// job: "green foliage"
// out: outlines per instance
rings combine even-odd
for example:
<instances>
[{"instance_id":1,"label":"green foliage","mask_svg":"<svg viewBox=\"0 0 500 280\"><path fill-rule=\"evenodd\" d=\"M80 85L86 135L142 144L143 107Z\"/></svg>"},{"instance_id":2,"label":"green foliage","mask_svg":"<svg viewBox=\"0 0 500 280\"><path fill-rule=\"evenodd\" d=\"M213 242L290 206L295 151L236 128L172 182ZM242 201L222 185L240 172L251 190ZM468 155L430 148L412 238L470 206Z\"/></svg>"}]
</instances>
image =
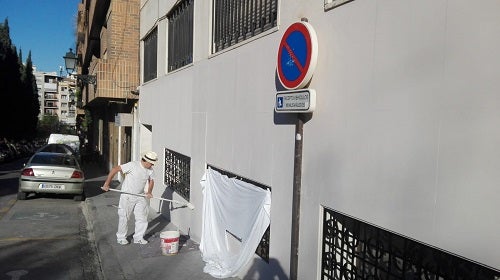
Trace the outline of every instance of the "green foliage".
<instances>
[{"instance_id":1,"label":"green foliage","mask_svg":"<svg viewBox=\"0 0 500 280\"><path fill-rule=\"evenodd\" d=\"M38 137L43 138L48 138L52 133L69 134L75 134L76 132L74 128L67 124L59 121L59 120L58 116L50 115L43 115L41 120L39 121L38 126Z\"/></svg>"},{"instance_id":2,"label":"green foliage","mask_svg":"<svg viewBox=\"0 0 500 280\"><path fill-rule=\"evenodd\" d=\"M39 121L38 126L38 133L39 137L43 138L47 138L51 133L56 133L58 130L59 124L59 120L57 116L49 115L43 115L41 120Z\"/></svg>"},{"instance_id":3,"label":"green foliage","mask_svg":"<svg viewBox=\"0 0 500 280\"><path fill-rule=\"evenodd\" d=\"M91 126L92 122L92 118L89 110L86 109L85 112L85 116L82 122L82 130L86 132L87 132L89 127Z\"/></svg>"}]
</instances>

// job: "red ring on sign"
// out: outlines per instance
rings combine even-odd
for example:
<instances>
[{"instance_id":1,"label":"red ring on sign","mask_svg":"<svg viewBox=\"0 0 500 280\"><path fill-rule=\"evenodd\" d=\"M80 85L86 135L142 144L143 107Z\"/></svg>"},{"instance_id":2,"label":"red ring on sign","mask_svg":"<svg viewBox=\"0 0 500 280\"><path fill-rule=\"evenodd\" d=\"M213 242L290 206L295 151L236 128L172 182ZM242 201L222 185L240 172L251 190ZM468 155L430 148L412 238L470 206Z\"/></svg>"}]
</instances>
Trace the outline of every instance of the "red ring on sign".
<instances>
[{"instance_id":1,"label":"red ring on sign","mask_svg":"<svg viewBox=\"0 0 500 280\"><path fill-rule=\"evenodd\" d=\"M277 70L280 81L285 88L290 89L295 89L306 86L312 76L316 63L317 50L316 35L313 29L308 23L302 22L296 22L288 27L283 36L279 45ZM287 42L288 37L294 32L300 32L304 38L306 46L306 60L304 65L301 65L297 58L293 59L301 74L294 80L289 80L285 75L283 71L281 58L284 51L288 52L290 56L294 56L293 52Z\"/></svg>"}]
</instances>

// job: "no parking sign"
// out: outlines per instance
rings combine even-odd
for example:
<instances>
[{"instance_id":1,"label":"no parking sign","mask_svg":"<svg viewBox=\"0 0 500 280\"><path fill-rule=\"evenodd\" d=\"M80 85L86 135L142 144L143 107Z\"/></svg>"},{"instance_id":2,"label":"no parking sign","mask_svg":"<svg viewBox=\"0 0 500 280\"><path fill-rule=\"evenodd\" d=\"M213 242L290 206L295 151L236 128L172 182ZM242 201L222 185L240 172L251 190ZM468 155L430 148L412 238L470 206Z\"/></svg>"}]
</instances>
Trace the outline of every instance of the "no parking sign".
<instances>
[{"instance_id":1,"label":"no parking sign","mask_svg":"<svg viewBox=\"0 0 500 280\"><path fill-rule=\"evenodd\" d=\"M302 88L310 81L317 63L317 59L318 47L316 33L311 25L306 22L296 22L288 27L283 36L279 46L277 71L280 81L285 88L290 90Z\"/></svg>"}]
</instances>

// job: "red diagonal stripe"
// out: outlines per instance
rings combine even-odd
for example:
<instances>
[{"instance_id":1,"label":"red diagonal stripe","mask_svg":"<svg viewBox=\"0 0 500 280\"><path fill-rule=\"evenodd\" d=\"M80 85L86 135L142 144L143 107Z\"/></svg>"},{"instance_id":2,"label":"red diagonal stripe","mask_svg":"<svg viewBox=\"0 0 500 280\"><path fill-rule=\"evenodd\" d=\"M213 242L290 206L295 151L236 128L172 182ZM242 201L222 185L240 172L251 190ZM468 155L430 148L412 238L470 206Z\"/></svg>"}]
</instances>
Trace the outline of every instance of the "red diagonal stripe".
<instances>
[{"instance_id":1,"label":"red diagonal stripe","mask_svg":"<svg viewBox=\"0 0 500 280\"><path fill-rule=\"evenodd\" d=\"M288 43L285 42L284 46L297 67L302 74L304 70L302 64L301 66L300 62L294 54L292 50L289 46Z\"/></svg>"}]
</instances>

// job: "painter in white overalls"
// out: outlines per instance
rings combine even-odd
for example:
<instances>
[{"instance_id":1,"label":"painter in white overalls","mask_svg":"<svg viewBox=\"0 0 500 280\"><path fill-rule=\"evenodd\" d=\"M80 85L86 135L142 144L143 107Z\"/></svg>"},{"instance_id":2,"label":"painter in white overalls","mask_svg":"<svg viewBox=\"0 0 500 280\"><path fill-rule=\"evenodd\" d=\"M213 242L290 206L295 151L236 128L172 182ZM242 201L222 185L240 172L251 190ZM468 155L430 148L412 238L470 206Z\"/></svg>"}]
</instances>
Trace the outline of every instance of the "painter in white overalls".
<instances>
[{"instance_id":1,"label":"painter in white overalls","mask_svg":"<svg viewBox=\"0 0 500 280\"><path fill-rule=\"evenodd\" d=\"M147 199L152 197L152 192L154 185L154 175L153 166L157 160L157 154L153 152L146 152L140 161L135 161L116 166L111 170L102 188L103 190L108 191L110 182L118 172L122 172L125 176L121 191L133 194L121 194L119 203L118 212L119 220L118 225L118 229L116 234L118 243L122 245L128 244L127 238L128 222L133 211L135 219L135 232L133 236L134 243L141 244L148 244L144 239L144 235L147 229L148 223L147 219L148 215L149 207ZM144 187L147 183L147 192L144 192ZM143 196L133 195L134 194L144 195Z\"/></svg>"}]
</instances>

